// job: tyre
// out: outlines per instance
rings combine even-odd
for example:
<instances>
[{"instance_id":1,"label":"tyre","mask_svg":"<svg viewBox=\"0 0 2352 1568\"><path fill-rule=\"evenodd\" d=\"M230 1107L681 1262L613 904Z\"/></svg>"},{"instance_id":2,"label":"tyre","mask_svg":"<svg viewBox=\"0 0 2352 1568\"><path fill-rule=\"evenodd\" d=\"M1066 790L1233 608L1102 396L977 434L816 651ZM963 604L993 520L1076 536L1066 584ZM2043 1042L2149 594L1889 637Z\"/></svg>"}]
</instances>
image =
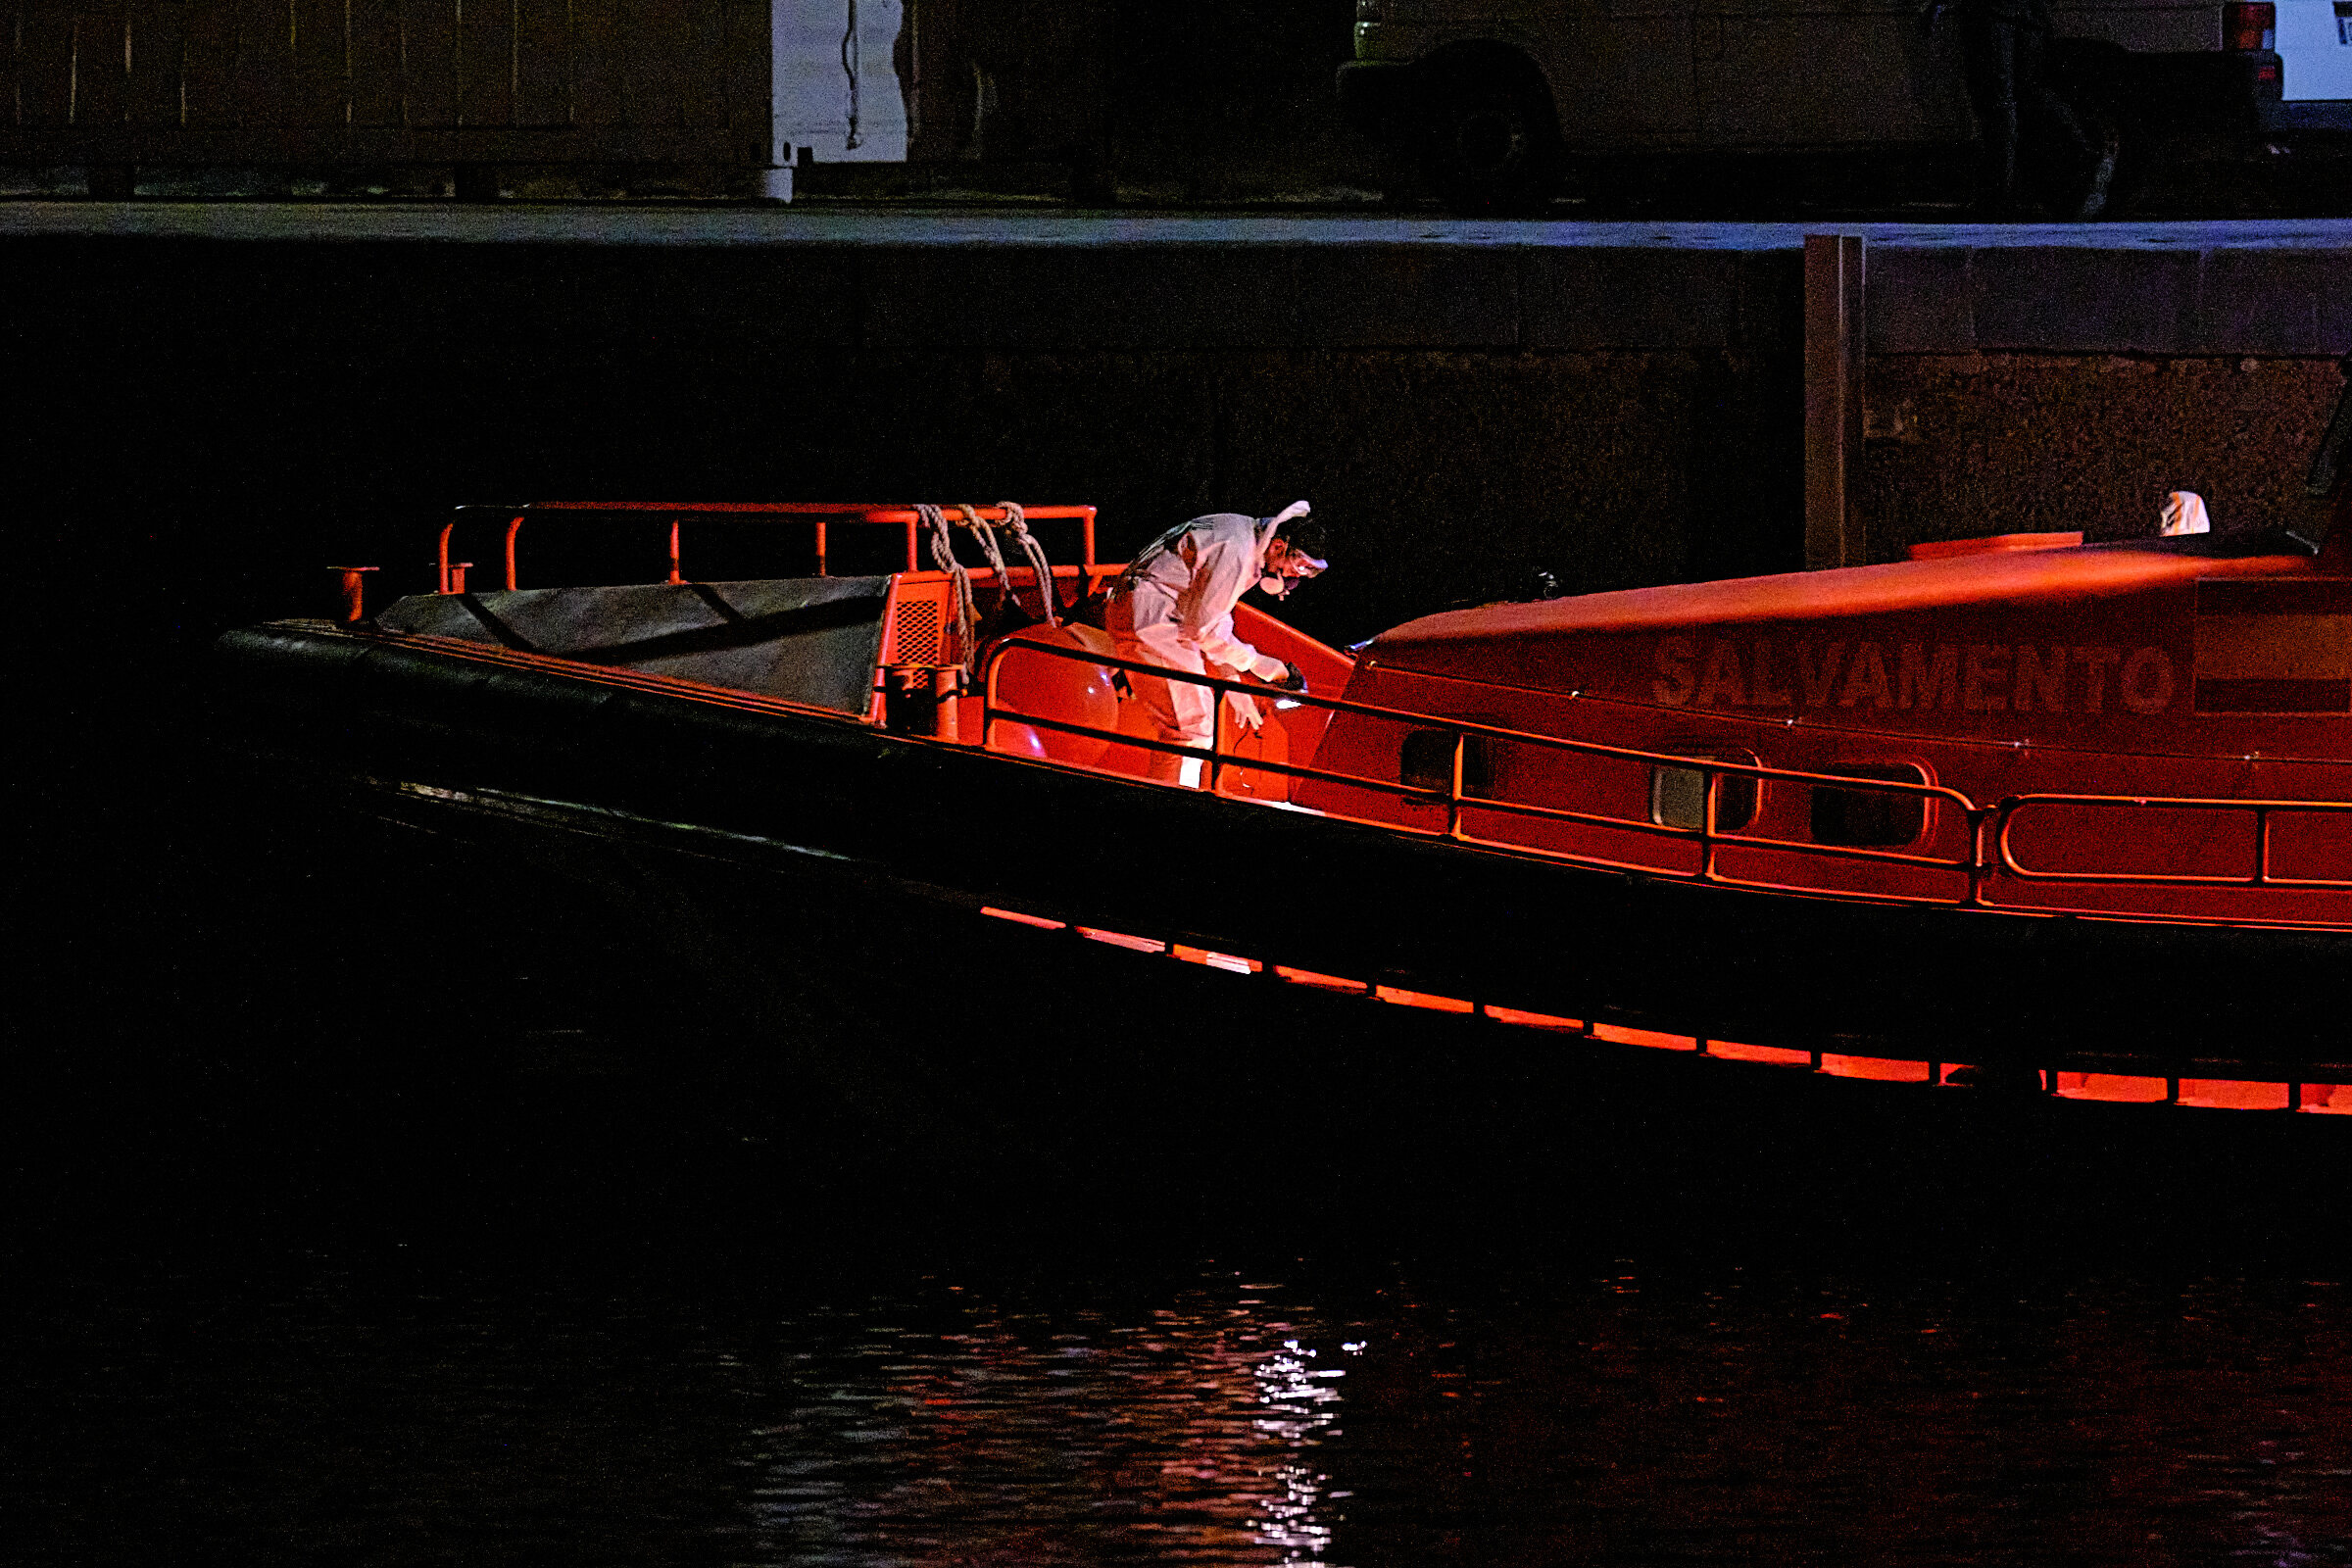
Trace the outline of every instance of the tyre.
<instances>
[{"instance_id":1,"label":"tyre","mask_svg":"<svg viewBox=\"0 0 2352 1568\"><path fill-rule=\"evenodd\" d=\"M1440 78L1430 106L1423 159L1425 175L1448 209L1466 216L1491 216L1534 211L1550 195L1561 165L1559 139L1550 102L1538 84L1463 73Z\"/></svg>"}]
</instances>

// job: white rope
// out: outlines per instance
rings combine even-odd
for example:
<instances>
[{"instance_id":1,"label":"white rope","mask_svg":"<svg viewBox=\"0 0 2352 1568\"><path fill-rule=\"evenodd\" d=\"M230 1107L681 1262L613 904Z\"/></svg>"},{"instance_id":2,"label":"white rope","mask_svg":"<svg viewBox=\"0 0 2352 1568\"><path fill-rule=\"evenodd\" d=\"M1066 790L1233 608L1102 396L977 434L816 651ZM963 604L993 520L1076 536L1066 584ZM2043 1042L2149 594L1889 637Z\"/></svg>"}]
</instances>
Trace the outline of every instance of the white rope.
<instances>
[{"instance_id":1,"label":"white rope","mask_svg":"<svg viewBox=\"0 0 2352 1568\"><path fill-rule=\"evenodd\" d=\"M916 504L914 509L930 533L930 553L937 569L950 575L955 582L960 663L969 672L976 653L978 614L967 568L956 558L948 522L942 508L929 504Z\"/></svg>"},{"instance_id":2,"label":"white rope","mask_svg":"<svg viewBox=\"0 0 2352 1568\"><path fill-rule=\"evenodd\" d=\"M1005 522L1015 537L1037 577L1046 626L1050 629L1058 626L1056 592L1051 566L1041 544L1026 526L1024 510L1018 503L1004 501L998 504L1005 515Z\"/></svg>"},{"instance_id":3,"label":"white rope","mask_svg":"<svg viewBox=\"0 0 2352 1568\"><path fill-rule=\"evenodd\" d=\"M1017 609L1011 578L994 530L979 514L978 511L969 504L959 504L957 509L961 514L960 526L967 528L979 537L983 551L997 577L1005 605Z\"/></svg>"}]
</instances>

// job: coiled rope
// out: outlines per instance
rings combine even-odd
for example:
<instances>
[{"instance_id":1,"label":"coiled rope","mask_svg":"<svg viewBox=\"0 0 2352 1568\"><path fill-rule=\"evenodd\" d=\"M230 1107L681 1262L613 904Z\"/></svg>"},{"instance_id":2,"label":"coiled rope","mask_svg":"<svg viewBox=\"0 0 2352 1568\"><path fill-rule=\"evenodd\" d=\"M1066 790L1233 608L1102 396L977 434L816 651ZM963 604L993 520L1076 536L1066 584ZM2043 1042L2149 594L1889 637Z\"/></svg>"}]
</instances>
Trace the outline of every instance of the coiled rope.
<instances>
[{"instance_id":1,"label":"coiled rope","mask_svg":"<svg viewBox=\"0 0 2352 1568\"><path fill-rule=\"evenodd\" d=\"M1018 609L1009 572L993 528L970 504L959 504L957 509L961 514L960 526L969 529L979 538L983 552L997 578L1005 606Z\"/></svg>"},{"instance_id":2,"label":"coiled rope","mask_svg":"<svg viewBox=\"0 0 2352 1568\"><path fill-rule=\"evenodd\" d=\"M1024 511L1018 503L1004 501L998 504L1005 516L1005 524L1014 535L1035 574L1039 588L1045 623L1050 630L1058 625L1056 593L1051 567L1042 545L1026 526Z\"/></svg>"},{"instance_id":3,"label":"coiled rope","mask_svg":"<svg viewBox=\"0 0 2352 1568\"><path fill-rule=\"evenodd\" d=\"M979 617L967 568L956 558L950 528L943 508L929 504L916 504L914 510L930 533L929 550L936 568L952 577L956 589L958 650L962 666L968 672L972 667L976 652Z\"/></svg>"}]
</instances>

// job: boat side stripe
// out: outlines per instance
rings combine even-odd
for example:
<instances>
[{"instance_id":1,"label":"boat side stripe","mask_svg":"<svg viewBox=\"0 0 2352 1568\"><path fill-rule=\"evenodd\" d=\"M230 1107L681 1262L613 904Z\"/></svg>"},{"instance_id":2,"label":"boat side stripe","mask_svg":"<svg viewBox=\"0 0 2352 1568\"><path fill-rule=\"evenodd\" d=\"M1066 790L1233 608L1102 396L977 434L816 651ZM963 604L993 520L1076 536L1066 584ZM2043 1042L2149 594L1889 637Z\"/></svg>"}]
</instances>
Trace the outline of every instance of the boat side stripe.
<instances>
[{"instance_id":1,"label":"boat side stripe","mask_svg":"<svg viewBox=\"0 0 2352 1568\"><path fill-rule=\"evenodd\" d=\"M2196 612L2200 618L2211 615L2352 615L2352 578L2305 578L2274 579L2200 579L2196 585Z\"/></svg>"},{"instance_id":2,"label":"boat side stripe","mask_svg":"<svg viewBox=\"0 0 2352 1568\"><path fill-rule=\"evenodd\" d=\"M2195 683L2194 710L2207 713L2332 714L2352 711L2352 680L2320 680L2208 679L2200 676Z\"/></svg>"},{"instance_id":3,"label":"boat side stripe","mask_svg":"<svg viewBox=\"0 0 2352 1568\"><path fill-rule=\"evenodd\" d=\"M2294 614L2203 616L2198 619L2194 668L2198 680L2340 681L2352 677L2352 617Z\"/></svg>"},{"instance_id":4,"label":"boat side stripe","mask_svg":"<svg viewBox=\"0 0 2352 1568\"><path fill-rule=\"evenodd\" d=\"M2340 713L2352 710L2352 579L2206 579L2197 583L2193 710L2210 713Z\"/></svg>"}]
</instances>

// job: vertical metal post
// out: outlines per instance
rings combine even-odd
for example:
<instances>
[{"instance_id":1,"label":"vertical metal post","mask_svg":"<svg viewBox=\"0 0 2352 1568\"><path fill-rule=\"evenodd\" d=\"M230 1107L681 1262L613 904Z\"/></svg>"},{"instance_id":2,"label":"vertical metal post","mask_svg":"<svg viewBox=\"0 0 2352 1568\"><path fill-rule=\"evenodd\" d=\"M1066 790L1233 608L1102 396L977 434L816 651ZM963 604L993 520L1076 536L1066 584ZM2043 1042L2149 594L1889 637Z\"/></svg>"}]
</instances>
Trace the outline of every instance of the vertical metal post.
<instances>
[{"instance_id":1,"label":"vertical metal post","mask_svg":"<svg viewBox=\"0 0 2352 1568\"><path fill-rule=\"evenodd\" d=\"M936 727L933 733L940 739L953 742L960 742L957 706L961 671L960 666L939 666L931 671Z\"/></svg>"},{"instance_id":2,"label":"vertical metal post","mask_svg":"<svg viewBox=\"0 0 2352 1568\"><path fill-rule=\"evenodd\" d=\"M1712 880L1714 870L1715 839L1718 823L1717 799L1721 776L1712 767L1702 771L1703 794L1702 805L1702 852L1699 875L1701 880ZM1702 1041L1700 1049L1702 1055L1706 1050Z\"/></svg>"},{"instance_id":3,"label":"vertical metal post","mask_svg":"<svg viewBox=\"0 0 2352 1568\"><path fill-rule=\"evenodd\" d=\"M1968 894L1966 902L1972 907L1983 904L1983 883L1991 873L1991 866L1986 855L1985 844L1991 813L1981 808L1972 808L1967 814L1969 837Z\"/></svg>"},{"instance_id":4,"label":"vertical metal post","mask_svg":"<svg viewBox=\"0 0 2352 1568\"><path fill-rule=\"evenodd\" d=\"M1853 493L1862 456L1864 359L1864 241L1860 236L1806 235L1803 254L1804 324L1805 566L1809 569L1861 564L1869 558L1861 519L1855 514Z\"/></svg>"},{"instance_id":5,"label":"vertical metal post","mask_svg":"<svg viewBox=\"0 0 2352 1568\"><path fill-rule=\"evenodd\" d=\"M1461 834L1461 808L1464 784L1465 757L1468 735L1466 731L1456 731L1451 755L1447 832L1449 837L1459 838Z\"/></svg>"},{"instance_id":6,"label":"vertical metal post","mask_svg":"<svg viewBox=\"0 0 2352 1568\"><path fill-rule=\"evenodd\" d=\"M668 566L667 583L678 584L683 580L680 571L680 520L673 516L670 522L668 538Z\"/></svg>"},{"instance_id":7,"label":"vertical metal post","mask_svg":"<svg viewBox=\"0 0 2352 1568\"><path fill-rule=\"evenodd\" d=\"M917 522L910 518L906 524L906 569L909 573L918 569L918 553Z\"/></svg>"},{"instance_id":8,"label":"vertical metal post","mask_svg":"<svg viewBox=\"0 0 2352 1568\"><path fill-rule=\"evenodd\" d=\"M981 726L977 744L984 750L993 749L994 727L998 714L998 679L1003 650L1001 646L988 659L982 671L981 702Z\"/></svg>"},{"instance_id":9,"label":"vertical metal post","mask_svg":"<svg viewBox=\"0 0 2352 1568\"><path fill-rule=\"evenodd\" d=\"M1226 720L1227 705L1224 691L1213 687L1208 689L1207 695L1212 705L1212 724L1209 765L1206 771L1206 787L1210 793L1216 793L1220 786L1223 761L1222 736Z\"/></svg>"},{"instance_id":10,"label":"vertical metal post","mask_svg":"<svg viewBox=\"0 0 2352 1568\"><path fill-rule=\"evenodd\" d=\"M524 521L523 515L516 515L511 519L506 531L504 543L504 589L511 592L517 590L516 560L516 544L518 532Z\"/></svg>"},{"instance_id":11,"label":"vertical metal post","mask_svg":"<svg viewBox=\"0 0 2352 1568\"><path fill-rule=\"evenodd\" d=\"M376 570L374 566L329 566L329 570L339 574L339 619L347 623L355 623L365 619L364 597L365 573Z\"/></svg>"},{"instance_id":12,"label":"vertical metal post","mask_svg":"<svg viewBox=\"0 0 2352 1568\"><path fill-rule=\"evenodd\" d=\"M815 574L821 577L827 575L828 538L827 521L821 516L814 521L815 537Z\"/></svg>"}]
</instances>

